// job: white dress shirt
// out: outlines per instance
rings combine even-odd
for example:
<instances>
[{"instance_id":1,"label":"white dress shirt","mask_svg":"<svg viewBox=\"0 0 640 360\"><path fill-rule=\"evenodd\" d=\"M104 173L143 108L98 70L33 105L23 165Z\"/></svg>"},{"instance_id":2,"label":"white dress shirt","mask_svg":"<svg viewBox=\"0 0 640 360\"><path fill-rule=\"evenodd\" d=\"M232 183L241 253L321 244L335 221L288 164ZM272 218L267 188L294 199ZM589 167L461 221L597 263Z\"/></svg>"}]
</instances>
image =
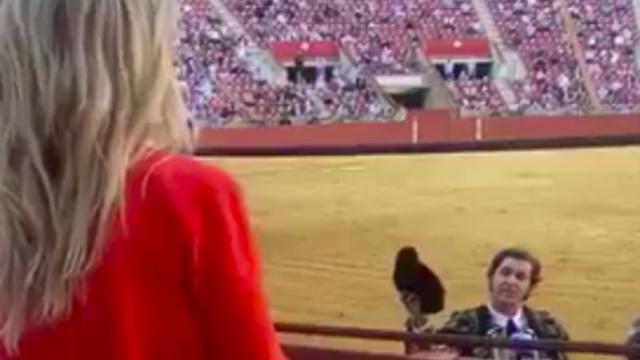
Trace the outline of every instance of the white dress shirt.
<instances>
[{"instance_id":1,"label":"white dress shirt","mask_svg":"<svg viewBox=\"0 0 640 360\"><path fill-rule=\"evenodd\" d=\"M524 330L528 328L527 320L522 307L517 312L514 317L509 317L504 314L499 312L493 308L489 303L488 308L491 315L492 320L492 324L504 328L506 328L509 320L512 319L519 330Z\"/></svg>"}]
</instances>

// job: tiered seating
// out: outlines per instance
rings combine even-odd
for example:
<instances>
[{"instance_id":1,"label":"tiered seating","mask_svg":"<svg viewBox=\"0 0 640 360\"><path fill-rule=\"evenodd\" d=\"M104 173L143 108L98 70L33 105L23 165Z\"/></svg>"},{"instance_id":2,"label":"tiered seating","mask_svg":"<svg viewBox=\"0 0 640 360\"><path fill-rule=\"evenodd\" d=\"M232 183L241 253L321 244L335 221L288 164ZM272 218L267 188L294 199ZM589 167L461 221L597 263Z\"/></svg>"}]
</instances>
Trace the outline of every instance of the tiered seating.
<instances>
[{"instance_id":1,"label":"tiered seating","mask_svg":"<svg viewBox=\"0 0 640 360\"><path fill-rule=\"evenodd\" d=\"M248 40L232 33L215 12L209 0L184 0L179 49L180 67L187 99L196 119L214 126L223 126L238 117L261 123L274 123L284 119L294 122L387 119L394 113L389 104L377 92L372 81L374 75L404 74L424 72L419 46L425 38L451 38L485 35L471 0L223 0L223 4L238 18L251 38L265 49L274 41L299 40L333 40L352 56L359 70L357 76L336 73L336 77L328 83L279 86L255 79L246 64ZM568 37L560 7L563 3L552 0L492 0L486 2L506 45L518 51L525 64L528 77L511 84L521 110L528 112L561 113L580 113L589 108L589 100L575 54ZM619 112L630 111L640 103L640 79L634 52L639 37L631 0L600 1L596 0L564 0L577 23L578 39L584 51L588 73L603 104L608 108ZM505 101L490 79L447 79L447 84L463 110L486 113L499 113L506 109Z\"/></svg>"},{"instance_id":2,"label":"tiered seating","mask_svg":"<svg viewBox=\"0 0 640 360\"><path fill-rule=\"evenodd\" d=\"M496 23L507 45L518 50L528 71L528 79L513 85L523 110L547 112L565 111L576 112L587 107L588 99L582 81L579 76L577 60L568 40L561 15L558 2L549 0L492 0L487 2Z\"/></svg>"},{"instance_id":3,"label":"tiered seating","mask_svg":"<svg viewBox=\"0 0 640 360\"><path fill-rule=\"evenodd\" d=\"M246 63L246 39L234 35L213 9L209 2L204 0L191 0L185 2L182 7L183 15L180 28L180 38L178 49L180 60L180 72L188 90L186 96L195 121L211 126L224 126L238 116L252 123L270 123L286 118L290 121L302 121L320 112L307 95L305 86L275 86L266 82L254 79Z\"/></svg>"},{"instance_id":4,"label":"tiered seating","mask_svg":"<svg viewBox=\"0 0 640 360\"><path fill-rule=\"evenodd\" d=\"M447 1L427 0L353 0L349 1L327 0L310 1L284 0L277 1L267 0L226 0L225 2L246 25L247 29L265 46L271 41L294 40L336 40L351 51L358 63L363 64L370 74L391 74L413 72L419 70L419 64L414 54L422 37L440 37L473 36L483 33L479 20L469 0L451 0Z\"/></svg>"},{"instance_id":5,"label":"tiered seating","mask_svg":"<svg viewBox=\"0 0 640 360\"><path fill-rule=\"evenodd\" d=\"M493 83L489 78L475 80L460 80L450 83L450 87L461 104L463 111L470 111L476 113L484 113L497 114L502 110L506 108L506 104Z\"/></svg>"},{"instance_id":6,"label":"tiered seating","mask_svg":"<svg viewBox=\"0 0 640 360\"><path fill-rule=\"evenodd\" d=\"M632 109L640 103L640 84L634 52L639 40L637 25L634 15L632 1L626 0L607 1L589 0L569 0L571 16L579 23L579 38L584 49L590 77L594 80L598 95L606 106L617 111L627 111Z\"/></svg>"},{"instance_id":7,"label":"tiered seating","mask_svg":"<svg viewBox=\"0 0 640 360\"><path fill-rule=\"evenodd\" d=\"M310 122L341 118L350 120L365 119L373 120L390 117L391 106L378 96L370 82L363 80L351 80L338 74L338 79L319 90L314 84L278 85L254 79L247 65L246 50L248 40L233 34L228 25L224 23L207 0L187 0L183 3L178 50L180 60L179 69L187 90L186 97L196 121L209 126L224 126L238 117L255 124ZM334 99L322 105L322 99ZM255 3L248 8L254 9Z\"/></svg>"},{"instance_id":8,"label":"tiered seating","mask_svg":"<svg viewBox=\"0 0 640 360\"><path fill-rule=\"evenodd\" d=\"M484 33L479 20L470 0L451 0L447 1L429 0L358 0L344 1L330 0L308 1L284 0L279 1L263 0L226 0L226 4L241 19L251 33L265 46L274 41L301 40L333 40L340 43L364 69L367 75L403 74L423 71L417 52L422 38L442 38L476 36ZM467 97L473 87L487 97L484 106L472 106L476 108L486 108L496 111L505 106L504 102L492 83L485 87L486 79L473 82L466 81L452 88L466 90L457 92L460 105L477 104L477 96ZM369 94L360 94L358 98L370 98ZM368 108L377 109L377 104L369 104Z\"/></svg>"}]
</instances>

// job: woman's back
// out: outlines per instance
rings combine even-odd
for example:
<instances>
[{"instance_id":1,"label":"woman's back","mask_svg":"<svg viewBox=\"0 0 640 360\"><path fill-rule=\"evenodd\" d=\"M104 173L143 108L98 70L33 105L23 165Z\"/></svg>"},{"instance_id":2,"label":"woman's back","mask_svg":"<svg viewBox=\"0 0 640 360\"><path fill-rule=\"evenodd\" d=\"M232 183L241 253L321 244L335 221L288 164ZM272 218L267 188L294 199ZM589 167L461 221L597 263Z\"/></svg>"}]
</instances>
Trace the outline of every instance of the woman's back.
<instances>
[{"instance_id":1,"label":"woman's back","mask_svg":"<svg viewBox=\"0 0 640 360\"><path fill-rule=\"evenodd\" d=\"M20 352L16 359L27 360L53 357L66 360L85 359L99 360L224 359L283 359L268 313L268 307L262 293L259 262L254 249L242 199L232 179L221 171L185 156L156 151L149 153L132 167L127 178L125 205L122 217L126 222L116 221L106 243L104 256L99 265L88 277L70 314L53 324L33 329L28 327L19 347Z\"/></svg>"}]
</instances>

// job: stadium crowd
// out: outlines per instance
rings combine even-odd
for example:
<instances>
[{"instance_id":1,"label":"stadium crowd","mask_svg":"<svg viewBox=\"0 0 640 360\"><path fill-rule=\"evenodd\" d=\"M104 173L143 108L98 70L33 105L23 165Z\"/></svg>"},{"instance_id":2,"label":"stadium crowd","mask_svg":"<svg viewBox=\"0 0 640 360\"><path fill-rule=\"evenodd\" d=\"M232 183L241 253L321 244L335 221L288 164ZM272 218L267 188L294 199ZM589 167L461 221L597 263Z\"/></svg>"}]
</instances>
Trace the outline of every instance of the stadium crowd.
<instances>
[{"instance_id":1,"label":"stadium crowd","mask_svg":"<svg viewBox=\"0 0 640 360\"><path fill-rule=\"evenodd\" d=\"M418 46L422 36L447 37L478 35L483 32L480 22L469 0L424 1L412 0L401 1L385 0L372 1L364 0L338 1L257 0L230 0L228 5L264 46L273 41L292 40L333 40L339 42L355 56L357 62L364 65L369 73L380 74L399 74L417 71L420 67L413 54Z\"/></svg>"},{"instance_id":2,"label":"stadium crowd","mask_svg":"<svg viewBox=\"0 0 640 360\"><path fill-rule=\"evenodd\" d=\"M528 76L525 80L515 82L513 87L518 98L520 109L545 112L558 111L568 111L576 114L587 108L588 98L578 68L578 61L569 41L566 29L561 14L560 1L538 0L500 0L487 2L497 25L508 46L517 50L524 61Z\"/></svg>"},{"instance_id":3,"label":"stadium crowd","mask_svg":"<svg viewBox=\"0 0 640 360\"><path fill-rule=\"evenodd\" d=\"M210 126L226 126L241 118L252 125L311 123L331 119L371 120L388 118L393 115L393 109L378 93L371 82L361 75L352 76L338 71L335 76L326 81L321 77L312 82L300 80L295 83L277 84L258 77L252 72L248 64L248 50L250 42L246 35L234 33L209 2L200 0L183 2L178 47L178 66L186 99L196 122Z\"/></svg>"},{"instance_id":4,"label":"stadium crowd","mask_svg":"<svg viewBox=\"0 0 640 360\"><path fill-rule=\"evenodd\" d=\"M420 52L423 39L487 36L471 0L374 0L321 0L225 0L216 6L224 6L242 25L243 31L232 31L209 0L183 0L183 15L179 48L179 67L189 105L196 120L211 126L226 126L241 118L252 124L273 124L309 123L325 121L385 119L392 115L396 106L376 87L374 76L423 73L428 65ZM508 105L489 75L483 78L463 77L445 80L454 99L463 110L485 113L498 113L514 108L523 113L582 113L590 108L590 101L574 45L570 40L559 0L498 0L487 2L492 17L507 47L516 50L523 60L528 75L523 79L508 82L516 101ZM640 100L640 82L634 46L638 41L638 31L631 0L618 0L604 4L594 0L570 0L565 3L576 26L579 43L583 50L589 77L593 81L596 93L607 110L621 112L633 110ZM285 84L259 78L247 65L251 43L267 50L273 41L299 41L330 40L336 42L351 57L355 71L337 71L333 79Z\"/></svg>"},{"instance_id":5,"label":"stadium crowd","mask_svg":"<svg viewBox=\"0 0 640 360\"><path fill-rule=\"evenodd\" d=\"M619 112L625 112L633 109L640 101L640 80L637 75L638 64L635 55L635 47L640 39L638 35L637 24L631 2L623 0L619 0L608 2L601 2L594 0L570 0L570 11L571 15L579 25L579 37L585 52L589 75L594 80L599 98L609 107Z\"/></svg>"}]
</instances>

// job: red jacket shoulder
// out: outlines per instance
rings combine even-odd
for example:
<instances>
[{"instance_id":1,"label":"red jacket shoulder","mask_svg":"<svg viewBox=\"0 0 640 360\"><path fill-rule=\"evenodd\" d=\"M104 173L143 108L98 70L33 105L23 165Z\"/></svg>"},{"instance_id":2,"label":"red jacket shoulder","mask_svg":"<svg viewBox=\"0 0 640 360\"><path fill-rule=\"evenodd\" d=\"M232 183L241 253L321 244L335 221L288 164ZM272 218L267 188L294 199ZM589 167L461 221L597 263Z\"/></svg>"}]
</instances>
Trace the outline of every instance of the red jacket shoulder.
<instances>
[{"instance_id":1,"label":"red jacket shoulder","mask_svg":"<svg viewBox=\"0 0 640 360\"><path fill-rule=\"evenodd\" d=\"M190 190L198 190L203 188L207 190L217 189L218 190L237 190L237 184L230 174L218 167L192 156L181 154L158 151L151 154L147 158L142 161L141 172L147 182L154 185L163 185L173 187L179 186L178 191L182 192Z\"/></svg>"},{"instance_id":2,"label":"red jacket shoulder","mask_svg":"<svg viewBox=\"0 0 640 360\"><path fill-rule=\"evenodd\" d=\"M171 153L162 151L152 152L133 166L129 184L129 192L126 200L131 203L139 204L152 213L155 219L161 218L172 219L171 223L181 228L190 234L187 238L192 239L198 237L202 231L211 226L214 215L228 213L229 209L243 206L243 198L240 188L230 174L219 168L189 155Z\"/></svg>"}]
</instances>

